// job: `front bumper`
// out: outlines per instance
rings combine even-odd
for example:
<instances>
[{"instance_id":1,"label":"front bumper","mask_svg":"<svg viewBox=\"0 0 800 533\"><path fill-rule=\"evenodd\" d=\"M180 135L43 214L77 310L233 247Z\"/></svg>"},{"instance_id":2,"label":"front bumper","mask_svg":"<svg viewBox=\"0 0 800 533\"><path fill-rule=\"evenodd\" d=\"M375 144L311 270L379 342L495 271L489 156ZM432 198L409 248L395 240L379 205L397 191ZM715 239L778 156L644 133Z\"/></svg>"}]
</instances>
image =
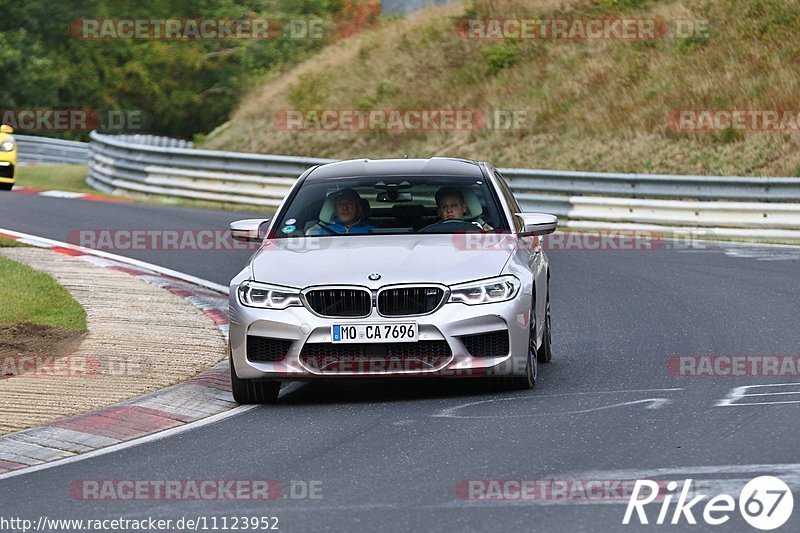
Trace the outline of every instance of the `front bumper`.
<instances>
[{"instance_id":1,"label":"front bumper","mask_svg":"<svg viewBox=\"0 0 800 533\"><path fill-rule=\"evenodd\" d=\"M465 377L524 375L528 354L531 296L521 291L516 298L505 302L470 306L459 303L447 303L431 314L412 317L382 318L374 309L370 317L355 319L342 318L336 319L318 317L304 307L290 307L284 310L269 310L246 307L239 302L235 290L231 290L230 305L230 350L236 374L240 379L269 379L300 380L321 378L398 376ZM306 344L319 345L330 342L331 325L346 323L362 323L380 324L410 321L418 323L419 342L445 341L449 348L449 354L436 358L427 359L422 363L413 358L395 361L386 360L381 364L380 356L345 355L336 367L320 365L318 359L309 359ZM248 336L287 340L286 358L273 362L249 360L247 354ZM462 337L508 331L508 352L502 355L471 354L466 347ZM364 344L364 350L369 352L370 344Z\"/></svg>"}]
</instances>

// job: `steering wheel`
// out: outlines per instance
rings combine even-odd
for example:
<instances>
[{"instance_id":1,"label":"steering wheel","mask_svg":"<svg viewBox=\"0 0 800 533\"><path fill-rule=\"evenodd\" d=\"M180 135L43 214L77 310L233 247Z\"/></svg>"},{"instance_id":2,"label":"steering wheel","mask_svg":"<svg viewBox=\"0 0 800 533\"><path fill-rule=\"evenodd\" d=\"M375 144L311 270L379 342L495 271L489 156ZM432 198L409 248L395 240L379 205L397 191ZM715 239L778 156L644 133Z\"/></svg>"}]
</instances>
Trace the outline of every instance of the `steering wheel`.
<instances>
[{"instance_id":1,"label":"steering wheel","mask_svg":"<svg viewBox=\"0 0 800 533\"><path fill-rule=\"evenodd\" d=\"M338 235L335 231L319 220L316 224L301 234L302 235L310 236L327 235ZM316 233L317 229L323 230L323 233ZM312 231L316 231L313 234Z\"/></svg>"},{"instance_id":2,"label":"steering wheel","mask_svg":"<svg viewBox=\"0 0 800 533\"><path fill-rule=\"evenodd\" d=\"M472 222L462 220L455 219L451 220L447 220L439 221L426 227L421 229L418 233L482 233L482 229Z\"/></svg>"}]
</instances>

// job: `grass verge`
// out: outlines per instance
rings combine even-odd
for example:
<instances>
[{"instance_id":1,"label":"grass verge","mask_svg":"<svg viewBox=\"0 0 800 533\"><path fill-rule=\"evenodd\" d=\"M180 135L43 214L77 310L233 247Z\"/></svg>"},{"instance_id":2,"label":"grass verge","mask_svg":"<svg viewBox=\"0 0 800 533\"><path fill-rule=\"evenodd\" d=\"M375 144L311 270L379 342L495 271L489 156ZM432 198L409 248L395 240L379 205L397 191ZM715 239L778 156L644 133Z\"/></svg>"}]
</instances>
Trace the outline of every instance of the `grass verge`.
<instances>
[{"instance_id":1,"label":"grass verge","mask_svg":"<svg viewBox=\"0 0 800 533\"><path fill-rule=\"evenodd\" d=\"M50 276L8 258L0 256L0 325L28 323L77 331L85 331L87 327L85 310L72 297L66 289L60 285Z\"/></svg>"},{"instance_id":2,"label":"grass verge","mask_svg":"<svg viewBox=\"0 0 800 533\"><path fill-rule=\"evenodd\" d=\"M119 195L108 195L94 189L85 183L87 175L87 165L64 164L66 165L22 166L17 171L16 185L26 187L43 190L58 190L104 196L110 198L120 198L142 203L220 210L237 211L265 211L265 207L249 205L165 197L133 194ZM268 207L268 211L275 210Z\"/></svg>"},{"instance_id":3,"label":"grass verge","mask_svg":"<svg viewBox=\"0 0 800 533\"><path fill-rule=\"evenodd\" d=\"M98 194L98 192L85 183L87 172L86 165L65 164L63 165L50 165L22 166L17 169L16 185L44 190L58 190L90 194Z\"/></svg>"},{"instance_id":4,"label":"grass verge","mask_svg":"<svg viewBox=\"0 0 800 533\"><path fill-rule=\"evenodd\" d=\"M5 237L0 236L0 248L23 247L28 246L21 243L16 240Z\"/></svg>"}]
</instances>

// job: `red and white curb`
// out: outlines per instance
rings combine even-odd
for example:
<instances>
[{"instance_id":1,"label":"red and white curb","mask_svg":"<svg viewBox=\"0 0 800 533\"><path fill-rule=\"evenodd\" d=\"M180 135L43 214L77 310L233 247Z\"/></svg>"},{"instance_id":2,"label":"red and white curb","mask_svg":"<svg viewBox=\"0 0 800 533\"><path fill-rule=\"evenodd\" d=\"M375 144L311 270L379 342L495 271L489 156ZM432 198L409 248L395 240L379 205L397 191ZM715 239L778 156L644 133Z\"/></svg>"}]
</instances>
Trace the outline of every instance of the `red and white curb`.
<instances>
[{"instance_id":1,"label":"red and white curb","mask_svg":"<svg viewBox=\"0 0 800 533\"><path fill-rule=\"evenodd\" d=\"M76 199L117 203L133 203L132 200L119 199L84 193L56 190L43 190L22 186L15 185L12 189L15 193L30 195L44 196L57 198Z\"/></svg>"},{"instance_id":2,"label":"red and white curb","mask_svg":"<svg viewBox=\"0 0 800 533\"><path fill-rule=\"evenodd\" d=\"M50 462L68 460L81 454L95 452L107 447L114 447L150 435L171 430L205 419L213 419L236 407L230 393L228 361L224 360L213 367L186 381L159 391L113 405L93 412L55 421L47 425L0 436L0 479L23 473ZM0 236L81 259L98 266L124 272L176 294L200 309L212 320L226 337L228 333L228 288L211 282L144 262L4 229L0 229Z\"/></svg>"}]
</instances>

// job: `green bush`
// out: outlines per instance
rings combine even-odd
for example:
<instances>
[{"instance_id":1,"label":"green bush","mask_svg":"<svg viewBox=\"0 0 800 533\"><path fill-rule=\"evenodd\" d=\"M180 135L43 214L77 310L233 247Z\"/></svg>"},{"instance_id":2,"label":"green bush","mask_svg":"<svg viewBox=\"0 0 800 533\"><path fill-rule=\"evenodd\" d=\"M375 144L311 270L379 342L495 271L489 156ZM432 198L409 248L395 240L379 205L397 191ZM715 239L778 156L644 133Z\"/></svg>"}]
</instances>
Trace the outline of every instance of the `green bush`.
<instances>
[{"instance_id":1,"label":"green bush","mask_svg":"<svg viewBox=\"0 0 800 533\"><path fill-rule=\"evenodd\" d=\"M519 46L513 41L505 41L499 44L493 44L485 47L481 50L481 54L486 64L488 74L495 75L517 63L520 58L520 53Z\"/></svg>"},{"instance_id":2,"label":"green bush","mask_svg":"<svg viewBox=\"0 0 800 533\"><path fill-rule=\"evenodd\" d=\"M301 76L297 83L291 86L288 92L288 98L291 104L294 108L303 110L323 107L328 94L328 89L322 77L316 73L309 73Z\"/></svg>"},{"instance_id":3,"label":"green bush","mask_svg":"<svg viewBox=\"0 0 800 533\"><path fill-rule=\"evenodd\" d=\"M597 4L600 8L607 9L640 9L646 7L650 2L650 0L597 0Z\"/></svg>"},{"instance_id":4,"label":"green bush","mask_svg":"<svg viewBox=\"0 0 800 533\"><path fill-rule=\"evenodd\" d=\"M225 121L243 93L267 74L295 65L329 42L330 27L323 39L303 38L294 39L274 38L259 40L89 40L70 34L70 22L80 37L80 19L95 18L153 19L176 18L261 18L282 20L297 19L321 19L329 26L334 2L326 0L209 0L186 2L95 0L53 2L49 0L0 1L0 69L6 82L3 89L3 108L8 109L81 109L134 111L151 118L146 132L186 138L198 133L206 133ZM87 140L88 132L71 131L58 136Z\"/></svg>"}]
</instances>

